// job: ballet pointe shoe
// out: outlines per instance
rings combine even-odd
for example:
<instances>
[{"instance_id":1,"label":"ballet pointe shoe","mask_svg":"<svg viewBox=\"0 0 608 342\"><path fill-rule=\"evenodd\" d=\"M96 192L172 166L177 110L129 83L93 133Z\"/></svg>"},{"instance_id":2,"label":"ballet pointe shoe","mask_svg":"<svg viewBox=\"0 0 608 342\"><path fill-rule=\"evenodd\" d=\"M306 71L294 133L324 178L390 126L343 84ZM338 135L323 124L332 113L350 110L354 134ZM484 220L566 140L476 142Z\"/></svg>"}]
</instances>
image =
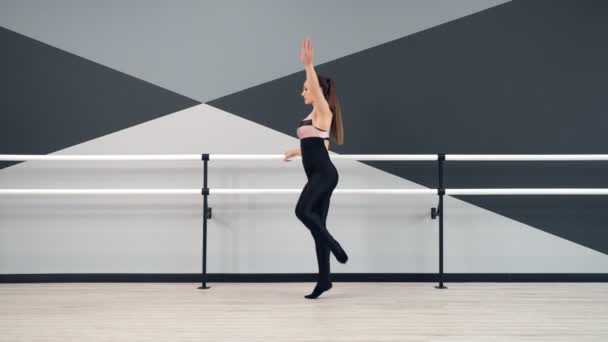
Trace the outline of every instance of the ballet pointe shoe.
<instances>
[{"instance_id":1,"label":"ballet pointe shoe","mask_svg":"<svg viewBox=\"0 0 608 342\"><path fill-rule=\"evenodd\" d=\"M329 283L317 284L313 290L310 294L304 296L305 298L310 299L314 299L318 298L321 294L327 291L333 287L331 282L327 282Z\"/></svg>"},{"instance_id":2,"label":"ballet pointe shoe","mask_svg":"<svg viewBox=\"0 0 608 342\"><path fill-rule=\"evenodd\" d=\"M338 242L335 242L335 244L330 244L331 250L335 257L340 263L345 264L348 260L348 256L341 246Z\"/></svg>"}]
</instances>

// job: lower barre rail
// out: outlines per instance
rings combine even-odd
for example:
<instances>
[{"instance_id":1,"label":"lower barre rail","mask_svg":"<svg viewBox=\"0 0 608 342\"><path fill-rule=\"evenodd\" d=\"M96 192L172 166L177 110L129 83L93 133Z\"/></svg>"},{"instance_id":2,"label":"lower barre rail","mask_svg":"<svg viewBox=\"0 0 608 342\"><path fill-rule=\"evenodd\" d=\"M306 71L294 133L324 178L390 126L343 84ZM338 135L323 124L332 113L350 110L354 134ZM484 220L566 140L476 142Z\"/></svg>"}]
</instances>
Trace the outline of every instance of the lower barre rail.
<instances>
[{"instance_id":1,"label":"lower barre rail","mask_svg":"<svg viewBox=\"0 0 608 342\"><path fill-rule=\"evenodd\" d=\"M0 189L0 195L199 195L204 194L205 189L82 189L48 189L41 188L37 189ZM445 195L608 195L608 188L479 188L477 189L445 189ZM434 189L403 189L372 188L368 189L334 189L333 194L343 195L348 194L409 195L437 195L440 190ZM257 189L247 188L237 188L231 189L227 188L207 189L207 194L212 195L283 194L300 194L303 189L283 189L261 188Z\"/></svg>"}]
</instances>

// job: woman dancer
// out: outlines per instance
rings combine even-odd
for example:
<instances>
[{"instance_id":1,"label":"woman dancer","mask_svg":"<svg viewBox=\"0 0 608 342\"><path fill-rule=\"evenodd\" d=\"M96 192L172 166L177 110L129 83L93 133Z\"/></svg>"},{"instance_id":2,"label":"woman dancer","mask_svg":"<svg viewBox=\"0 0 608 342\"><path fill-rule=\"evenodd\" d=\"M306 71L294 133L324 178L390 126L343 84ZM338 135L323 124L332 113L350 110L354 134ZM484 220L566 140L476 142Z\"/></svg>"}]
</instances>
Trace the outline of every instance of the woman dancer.
<instances>
[{"instance_id":1,"label":"woman dancer","mask_svg":"<svg viewBox=\"0 0 608 342\"><path fill-rule=\"evenodd\" d=\"M298 218L310 231L314 239L319 272L317 284L311 293L304 298L313 299L318 297L324 292L332 288L332 283L330 277L330 250L340 263L346 263L349 258L340 245L332 236L327 229L326 220L332 193L338 182L338 172L329 157L328 151L330 135L339 145L343 144L343 132L341 112L333 80L316 74L313 65L313 49L311 40L307 37L302 44L300 57L306 71L306 80L303 86L302 94L305 103L313 106L312 112L298 124L297 135L300 140L300 148L285 152L285 160L298 155L302 156L302 162L308 180L301 193L294 212Z\"/></svg>"}]
</instances>

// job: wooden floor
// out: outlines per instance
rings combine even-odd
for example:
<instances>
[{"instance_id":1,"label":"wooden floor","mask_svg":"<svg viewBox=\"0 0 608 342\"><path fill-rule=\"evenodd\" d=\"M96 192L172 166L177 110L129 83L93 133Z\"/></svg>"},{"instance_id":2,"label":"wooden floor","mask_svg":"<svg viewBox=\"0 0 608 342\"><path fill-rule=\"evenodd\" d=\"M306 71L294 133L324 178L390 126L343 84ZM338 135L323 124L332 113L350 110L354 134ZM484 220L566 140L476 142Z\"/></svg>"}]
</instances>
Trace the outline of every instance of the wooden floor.
<instances>
[{"instance_id":1,"label":"wooden floor","mask_svg":"<svg viewBox=\"0 0 608 342\"><path fill-rule=\"evenodd\" d=\"M197 290L197 284L187 283L69 284L0 284L0 341L266 341L608 341L608 283L451 283L448 290L436 290L433 283L336 283L326 296L313 301L302 298L312 287L313 283L211 283L211 290Z\"/></svg>"}]
</instances>

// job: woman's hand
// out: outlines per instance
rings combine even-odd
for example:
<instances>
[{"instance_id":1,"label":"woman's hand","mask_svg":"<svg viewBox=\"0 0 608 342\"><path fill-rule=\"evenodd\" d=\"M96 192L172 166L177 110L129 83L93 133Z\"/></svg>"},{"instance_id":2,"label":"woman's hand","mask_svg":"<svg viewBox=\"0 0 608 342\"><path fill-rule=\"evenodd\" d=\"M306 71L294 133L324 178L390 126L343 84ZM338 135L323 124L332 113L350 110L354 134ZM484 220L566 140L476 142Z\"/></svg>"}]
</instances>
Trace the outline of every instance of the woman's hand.
<instances>
[{"instance_id":1,"label":"woman's hand","mask_svg":"<svg viewBox=\"0 0 608 342\"><path fill-rule=\"evenodd\" d=\"M290 161L289 158L300 155L299 150L297 149L293 150L290 150L285 152L284 162L285 161Z\"/></svg>"},{"instance_id":2,"label":"woman's hand","mask_svg":"<svg viewBox=\"0 0 608 342\"><path fill-rule=\"evenodd\" d=\"M313 63L313 50L312 43L309 37L307 37L303 40L301 50L301 56L300 56L302 64L305 66L310 65Z\"/></svg>"}]
</instances>

